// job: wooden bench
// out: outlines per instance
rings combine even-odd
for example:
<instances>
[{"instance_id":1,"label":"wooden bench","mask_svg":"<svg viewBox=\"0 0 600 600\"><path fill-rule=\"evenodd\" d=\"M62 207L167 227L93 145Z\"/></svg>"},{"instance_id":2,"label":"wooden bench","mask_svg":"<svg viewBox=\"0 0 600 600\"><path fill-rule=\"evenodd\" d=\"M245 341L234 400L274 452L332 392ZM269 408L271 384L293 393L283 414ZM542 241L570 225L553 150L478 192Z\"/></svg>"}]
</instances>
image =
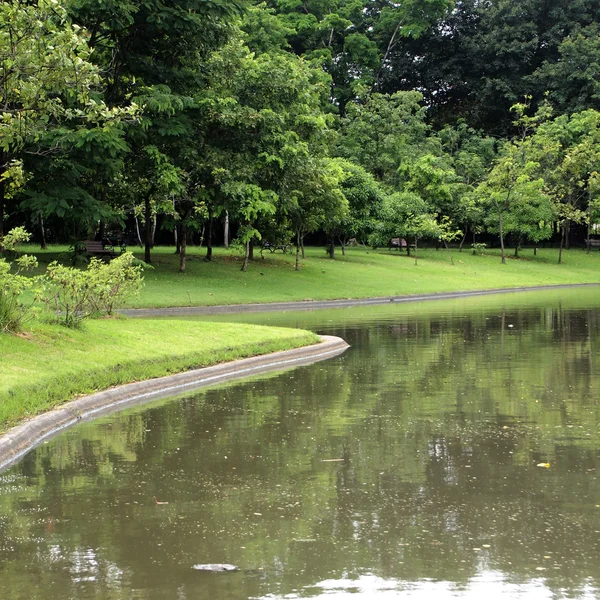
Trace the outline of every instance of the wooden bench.
<instances>
[{"instance_id":1,"label":"wooden bench","mask_svg":"<svg viewBox=\"0 0 600 600\"><path fill-rule=\"evenodd\" d=\"M599 248L600 250L600 239L588 239L590 240L586 240L586 244L589 249L594 248Z\"/></svg>"},{"instance_id":2,"label":"wooden bench","mask_svg":"<svg viewBox=\"0 0 600 600\"><path fill-rule=\"evenodd\" d=\"M284 253L286 253L288 248L288 244L271 244L270 242L266 241L262 244L262 245L260 253L261 253L261 257L264 250L268 250L272 253L273 253L278 250L280 250Z\"/></svg>"},{"instance_id":3,"label":"wooden bench","mask_svg":"<svg viewBox=\"0 0 600 600\"><path fill-rule=\"evenodd\" d=\"M117 256L117 255L112 244L101 241L89 240L76 243L76 250L87 253L91 256L99 257L100 258L107 257L111 258Z\"/></svg>"},{"instance_id":4,"label":"wooden bench","mask_svg":"<svg viewBox=\"0 0 600 600\"><path fill-rule=\"evenodd\" d=\"M388 244L388 249L404 249L408 250L408 248L414 249L416 245L412 244L408 244L404 238L392 238Z\"/></svg>"}]
</instances>

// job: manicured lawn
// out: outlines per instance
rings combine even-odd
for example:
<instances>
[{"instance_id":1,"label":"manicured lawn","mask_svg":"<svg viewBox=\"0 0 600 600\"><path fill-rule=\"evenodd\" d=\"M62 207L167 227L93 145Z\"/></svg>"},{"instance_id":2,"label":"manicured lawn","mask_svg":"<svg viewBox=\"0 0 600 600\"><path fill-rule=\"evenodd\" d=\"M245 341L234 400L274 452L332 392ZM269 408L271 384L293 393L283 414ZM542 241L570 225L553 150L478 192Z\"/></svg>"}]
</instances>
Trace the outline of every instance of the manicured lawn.
<instances>
[{"instance_id":1,"label":"manicured lawn","mask_svg":"<svg viewBox=\"0 0 600 600\"><path fill-rule=\"evenodd\" d=\"M331 261L321 248L309 248L299 273L294 270L294 255L265 253L264 260L258 255L245 274L240 271L242 257L234 252L216 248L213 262L204 261L204 250L191 247L189 255L187 273L178 273L178 259L171 248L156 248L153 253L153 269L145 272L145 285L139 297L129 302L132 307L165 307L347 298L432 293L450 291L501 288L555 284L600 282L600 253L573 249L564 253L564 264L557 265L557 250L524 250L520 259L509 258L506 265L500 264L499 252L490 250L481 256L453 251L454 265L445 250L426 249L421 251L418 265L404 253L353 248ZM146 379L223 361L309 344L317 339L311 334L294 330L263 328L249 325L174 321L105 319L86 322L81 330L70 330L34 322L23 336L0 335L0 428L5 428L20 419L44 411L72 397L126 382ZM44 253L32 247L22 249L38 255L41 272L52 259L68 260L68 247L54 247Z\"/></svg>"},{"instance_id":2,"label":"manicured lawn","mask_svg":"<svg viewBox=\"0 0 600 600\"><path fill-rule=\"evenodd\" d=\"M186 273L178 273L178 259L172 248L158 247L153 250L153 270L146 271L144 290L128 304L132 307L165 307L370 297L555 284L600 282L600 252L575 249L563 252L563 264L557 265L558 249L539 249L535 257L532 249L522 250L520 259L507 256L507 265L500 264L500 250L487 250L484 256L473 256L469 249L460 253L452 249L453 265L447 250L421 249L418 264L404 252L366 249L361 247L348 249L345 257L338 251L336 260L330 260L322 248L307 248L307 257L298 273L294 269L293 254L265 253L261 260L259 252L246 273L241 272L242 257L234 251L216 248L212 263L204 260L205 249L190 247ZM66 254L67 247L55 247L42 254L35 247L28 250L36 253L43 264ZM133 249L138 257L143 258L141 251Z\"/></svg>"},{"instance_id":3,"label":"manicured lawn","mask_svg":"<svg viewBox=\"0 0 600 600\"><path fill-rule=\"evenodd\" d=\"M321 248L310 248L299 272L294 271L294 255L268 254L252 262L247 273L240 272L241 256L218 249L212 263L204 262L203 253L193 250L185 274L178 273L173 249L157 248L153 256L155 270L146 272L144 288L140 296L129 304L134 307L154 307L208 305L404 295L450 291L574 283L600 283L600 251L587 255L582 249L564 251L563 264L557 265L557 250L541 249L534 258L533 250L524 250L520 259L508 258L506 265L500 264L499 252L491 251L482 256L474 256L469 252L452 252L454 266L445 250L425 249L415 267L413 258L394 251L351 248L343 257L340 252L335 260L329 260Z\"/></svg>"},{"instance_id":4,"label":"manicured lawn","mask_svg":"<svg viewBox=\"0 0 600 600\"><path fill-rule=\"evenodd\" d=\"M76 396L121 384L155 377L245 357L307 345L317 341L315 334L291 329L264 327L252 325L155 320L104 319L85 322L81 330L72 330L58 326L37 324L21 335L0 334L0 431L23 418L40 413Z\"/></svg>"}]
</instances>

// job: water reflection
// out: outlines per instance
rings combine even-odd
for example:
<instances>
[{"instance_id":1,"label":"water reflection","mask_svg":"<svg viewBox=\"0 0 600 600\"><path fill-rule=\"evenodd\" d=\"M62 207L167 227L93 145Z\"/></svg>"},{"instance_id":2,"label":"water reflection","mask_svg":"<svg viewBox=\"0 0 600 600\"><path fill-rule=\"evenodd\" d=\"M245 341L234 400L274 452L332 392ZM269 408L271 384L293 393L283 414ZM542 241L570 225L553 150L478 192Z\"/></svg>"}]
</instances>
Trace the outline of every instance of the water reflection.
<instances>
[{"instance_id":1,"label":"water reflection","mask_svg":"<svg viewBox=\"0 0 600 600\"><path fill-rule=\"evenodd\" d=\"M600 460L600 366L600 311L595 302L570 308L568 301L525 308L488 303L482 305L438 307L415 315L393 306L345 313L337 324L329 313L286 317L345 337L353 346L344 356L326 362L135 409L71 431L29 454L23 462L0 476L0 587L7 598L207 599L331 597L419 598L424 597L597 598L600 588L600 488L597 471ZM233 563L242 567L238 573L204 573L191 570L193 563Z\"/></svg>"}]
</instances>

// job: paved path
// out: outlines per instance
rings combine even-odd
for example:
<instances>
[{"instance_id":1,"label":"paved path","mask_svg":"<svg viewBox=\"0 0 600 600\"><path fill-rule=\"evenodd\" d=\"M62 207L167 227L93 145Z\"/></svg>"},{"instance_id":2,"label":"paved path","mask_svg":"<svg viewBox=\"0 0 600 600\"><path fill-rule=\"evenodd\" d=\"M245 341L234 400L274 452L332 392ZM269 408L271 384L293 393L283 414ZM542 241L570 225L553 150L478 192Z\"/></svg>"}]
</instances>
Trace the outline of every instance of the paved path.
<instances>
[{"instance_id":1,"label":"paved path","mask_svg":"<svg viewBox=\"0 0 600 600\"><path fill-rule=\"evenodd\" d=\"M438 300L509 293L577 288L599 287L600 283L592 283L590 284L571 284L479 290L400 296L375 297L369 298L355 299L326 300L253 304L244 304L184 307L161 308L127 309L119 310L121 314L132 317L193 316L225 314L309 310L343 307Z\"/></svg>"}]
</instances>

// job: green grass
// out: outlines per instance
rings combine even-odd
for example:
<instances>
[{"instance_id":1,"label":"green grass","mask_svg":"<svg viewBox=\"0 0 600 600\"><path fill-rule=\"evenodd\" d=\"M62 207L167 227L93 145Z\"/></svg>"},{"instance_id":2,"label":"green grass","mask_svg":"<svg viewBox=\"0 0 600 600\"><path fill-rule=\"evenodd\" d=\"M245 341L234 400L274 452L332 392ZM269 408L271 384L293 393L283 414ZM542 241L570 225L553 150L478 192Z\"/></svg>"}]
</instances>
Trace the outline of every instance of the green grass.
<instances>
[{"instance_id":1,"label":"green grass","mask_svg":"<svg viewBox=\"0 0 600 600\"><path fill-rule=\"evenodd\" d=\"M78 331L54 325L35 324L27 333L19 335L0 334L0 431L22 419L38 414L78 395L85 394L120 384L147 379L240 358L303 346L318 341L314 334L298 330L235 324L156 320L102 319L88 322Z\"/></svg>"},{"instance_id":2,"label":"green grass","mask_svg":"<svg viewBox=\"0 0 600 600\"><path fill-rule=\"evenodd\" d=\"M499 252L489 251L484 256L474 256L468 251L452 251L454 266L445 250L424 249L416 267L412 257L386 250L372 251L361 248L351 248L344 258L340 252L335 260L329 260L321 248L310 248L299 272L294 271L294 255L265 254L265 260L259 258L252 263L246 273L240 272L241 256L218 249L212 263L205 262L199 251L192 249L185 274L177 273L177 258L171 249L157 248L152 256L155 270L146 272L144 289L140 295L129 304L134 307L153 307L186 306L370 297L555 284L600 282L600 251L587 255L584 250L573 249L563 253L563 264L557 265L558 251L550 249L540 249L534 258L533 250L524 250L520 259L508 258L505 265L500 264Z\"/></svg>"},{"instance_id":3,"label":"green grass","mask_svg":"<svg viewBox=\"0 0 600 600\"><path fill-rule=\"evenodd\" d=\"M190 247L186 274L178 273L178 258L172 248L158 247L152 252L154 270L145 272L145 285L141 295L130 302L130 307L168 307L372 297L571 283L600 283L600 252L574 249L563 252L563 264L557 265L558 249L539 249L535 257L532 249L522 250L520 259L507 256L507 265L500 264L500 250L487 250L483 256L473 256L468 248L461 253L452 249L453 265L446 250L421 249L418 265L414 265L414 259L396 251L350 248L344 257L338 249L336 260L330 260L322 248L307 248L307 260L302 261L300 273L294 270L293 254L266 253L261 260L259 252L246 273L241 272L242 257L234 252L216 248L212 263L204 260L205 249ZM52 247L47 253L29 247L39 258L43 266L55 258L66 256L66 247ZM144 255L134 249L140 259Z\"/></svg>"},{"instance_id":4,"label":"green grass","mask_svg":"<svg viewBox=\"0 0 600 600\"><path fill-rule=\"evenodd\" d=\"M143 292L129 303L133 307L165 307L373 297L556 284L600 282L600 253L573 249L565 252L563 265L557 265L557 250L524 250L520 259L509 257L506 265L501 265L498 251L488 251L482 256L452 251L454 265L445 250L423 249L417 264L403 253L352 248L332 262L321 248L309 248L300 272L294 271L294 255L268 254L262 259L259 254L246 273L240 271L242 257L234 252L216 248L213 262L204 262L204 250L191 247L186 274L178 273L178 259L171 248L156 248L153 253L154 270L146 271ZM5 428L20 419L39 413L77 395L128 382L146 379L227 360L304 345L316 339L312 334L290 330L259 328L253 326L182 321L116 320L88 321L79 332L37 322L24 337L0 335L0 428ZM32 247L23 249L37 255L40 261L39 273L54 259L69 261L68 248L63 245L42 252Z\"/></svg>"}]
</instances>

